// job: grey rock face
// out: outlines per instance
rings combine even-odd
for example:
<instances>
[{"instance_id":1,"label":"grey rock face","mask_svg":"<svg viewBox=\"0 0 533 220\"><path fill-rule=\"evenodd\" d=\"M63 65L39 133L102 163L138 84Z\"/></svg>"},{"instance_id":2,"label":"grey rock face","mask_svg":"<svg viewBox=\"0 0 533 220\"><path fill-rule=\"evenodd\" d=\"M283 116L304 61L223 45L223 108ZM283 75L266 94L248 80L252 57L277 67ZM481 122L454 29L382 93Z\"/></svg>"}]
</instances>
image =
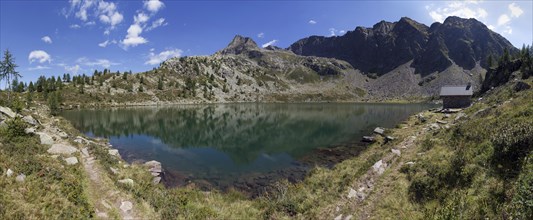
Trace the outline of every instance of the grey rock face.
<instances>
[{"instance_id":1,"label":"grey rock face","mask_svg":"<svg viewBox=\"0 0 533 220\"><path fill-rule=\"evenodd\" d=\"M36 134L40 136L40 140L41 144L46 145L51 145L55 143L53 139L49 134L42 132L36 132Z\"/></svg>"},{"instance_id":2,"label":"grey rock face","mask_svg":"<svg viewBox=\"0 0 533 220\"><path fill-rule=\"evenodd\" d=\"M16 115L15 111L14 113L10 108L0 106L0 113L1 113L8 116L10 118L14 118Z\"/></svg>"}]
</instances>

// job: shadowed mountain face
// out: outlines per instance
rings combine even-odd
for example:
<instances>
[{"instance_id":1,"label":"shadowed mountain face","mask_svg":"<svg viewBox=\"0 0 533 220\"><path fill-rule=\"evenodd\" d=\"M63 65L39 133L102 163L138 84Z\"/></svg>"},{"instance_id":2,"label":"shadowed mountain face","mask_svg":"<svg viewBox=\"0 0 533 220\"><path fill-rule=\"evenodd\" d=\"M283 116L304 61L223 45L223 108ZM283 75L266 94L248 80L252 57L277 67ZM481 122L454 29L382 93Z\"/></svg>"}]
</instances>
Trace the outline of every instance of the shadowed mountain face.
<instances>
[{"instance_id":1,"label":"shadowed mountain face","mask_svg":"<svg viewBox=\"0 0 533 220\"><path fill-rule=\"evenodd\" d=\"M454 63L463 68L469 70L473 69L478 61L484 68L486 63L486 57L491 53L496 56L500 56L507 47L512 53L517 51L509 41L489 29L482 23L474 19L464 19L456 17L448 17L442 24L437 22L428 27L411 19L405 17L394 23L382 21L369 28L358 27L342 36L328 37L313 36L299 40L287 48L298 55L328 57L347 61L355 68L367 73L375 73L382 75L391 71L401 65L413 60L411 66L415 68L417 73L424 75L445 70Z\"/></svg>"}]
</instances>

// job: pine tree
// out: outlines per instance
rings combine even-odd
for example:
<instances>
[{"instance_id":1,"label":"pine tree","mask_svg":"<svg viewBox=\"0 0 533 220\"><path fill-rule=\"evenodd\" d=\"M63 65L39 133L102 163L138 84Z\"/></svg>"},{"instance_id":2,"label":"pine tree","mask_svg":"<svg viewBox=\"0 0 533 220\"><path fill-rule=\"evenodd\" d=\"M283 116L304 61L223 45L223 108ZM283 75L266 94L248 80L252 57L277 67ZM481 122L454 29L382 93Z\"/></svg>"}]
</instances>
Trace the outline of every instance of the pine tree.
<instances>
[{"instance_id":1,"label":"pine tree","mask_svg":"<svg viewBox=\"0 0 533 220\"><path fill-rule=\"evenodd\" d=\"M7 85L10 87L8 93L8 101L10 101L10 92L12 89L10 84L9 86L10 80L12 78L17 79L22 76L15 70L15 69L19 66L15 64L14 59L12 55L9 51L10 50L6 50L4 53L4 58L0 63L0 80L5 80Z\"/></svg>"}]
</instances>

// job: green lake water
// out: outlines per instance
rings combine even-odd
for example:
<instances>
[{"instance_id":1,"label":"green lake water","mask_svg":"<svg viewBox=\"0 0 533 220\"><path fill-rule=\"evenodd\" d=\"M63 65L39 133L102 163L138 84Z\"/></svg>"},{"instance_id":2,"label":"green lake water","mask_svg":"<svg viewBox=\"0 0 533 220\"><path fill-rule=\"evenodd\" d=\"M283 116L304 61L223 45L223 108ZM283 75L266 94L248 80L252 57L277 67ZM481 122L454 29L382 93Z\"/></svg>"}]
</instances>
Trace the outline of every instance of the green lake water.
<instances>
[{"instance_id":1,"label":"green lake water","mask_svg":"<svg viewBox=\"0 0 533 220\"><path fill-rule=\"evenodd\" d=\"M376 126L391 128L413 114L435 106L426 104L404 104L319 103L315 104L223 104L201 105L180 105L161 107L144 107L70 110L62 112L61 116L67 119L79 130L89 136L108 138L113 147L118 149L123 158L129 162L153 160L160 161L163 166L167 185L184 185L192 183L200 187L226 189L230 187L245 188L254 188L264 186L270 182L280 178L297 179L305 174L310 166L301 162L301 158L313 157L319 149L349 144L357 144L363 135L370 135Z\"/></svg>"}]
</instances>

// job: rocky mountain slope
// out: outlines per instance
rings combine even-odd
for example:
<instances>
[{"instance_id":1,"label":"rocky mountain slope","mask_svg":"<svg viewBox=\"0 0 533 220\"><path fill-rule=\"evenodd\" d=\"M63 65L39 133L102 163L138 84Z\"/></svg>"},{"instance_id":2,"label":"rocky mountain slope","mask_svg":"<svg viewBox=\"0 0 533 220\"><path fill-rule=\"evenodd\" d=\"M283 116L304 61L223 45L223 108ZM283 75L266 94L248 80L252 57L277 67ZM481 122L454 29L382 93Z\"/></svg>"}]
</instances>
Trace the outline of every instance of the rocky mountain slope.
<instances>
[{"instance_id":1,"label":"rocky mountain slope","mask_svg":"<svg viewBox=\"0 0 533 220\"><path fill-rule=\"evenodd\" d=\"M89 80L82 80L83 92L92 94L88 97L86 95L68 94L67 100L75 100L70 104L83 103L131 104L178 103L244 102L274 102L347 101L417 100L436 96L443 85L458 85L472 83L475 90L479 89L487 71L487 57L491 54L498 58L506 49L511 55L519 52L505 38L490 30L482 23L474 19L464 19L456 17L449 17L442 23L434 23L429 27L408 18L403 18L394 23L382 21L370 28L358 27L342 36L332 37L324 37L314 36L300 40L285 49L272 46L261 48L250 38L237 35L225 48L209 56L203 56L172 58L163 62L159 67L143 73L127 76L118 73L100 72ZM81 91L80 84L75 82L74 87Z\"/></svg>"},{"instance_id":2,"label":"rocky mountain slope","mask_svg":"<svg viewBox=\"0 0 533 220\"><path fill-rule=\"evenodd\" d=\"M513 52L518 52L511 43L500 35L492 31L484 24L474 19L464 19L452 16L447 18L443 23L436 22L429 27L406 17L401 18L398 22L393 22L382 21L376 24L371 28L358 27L342 36L327 37L313 36L299 40L287 48L298 55L328 57L347 61L355 68L367 73L375 73L383 75L410 61L414 61L410 65L418 73L425 75L436 72L441 72L455 64L466 70L472 70L478 63L486 69L486 59L489 54L500 56L506 47Z\"/></svg>"}]
</instances>

